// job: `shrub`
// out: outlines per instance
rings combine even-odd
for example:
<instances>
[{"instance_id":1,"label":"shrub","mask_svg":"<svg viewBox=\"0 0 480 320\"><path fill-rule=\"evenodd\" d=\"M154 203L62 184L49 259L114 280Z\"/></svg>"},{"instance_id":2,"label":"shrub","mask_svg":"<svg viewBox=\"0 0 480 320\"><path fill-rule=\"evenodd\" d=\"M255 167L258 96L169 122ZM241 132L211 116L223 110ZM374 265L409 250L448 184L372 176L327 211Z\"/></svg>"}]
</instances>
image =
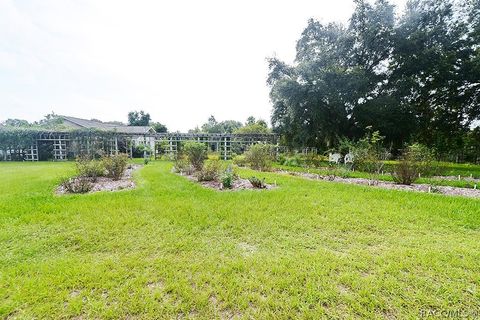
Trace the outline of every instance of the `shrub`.
<instances>
[{"instance_id":1,"label":"shrub","mask_svg":"<svg viewBox=\"0 0 480 320\"><path fill-rule=\"evenodd\" d=\"M266 188L265 179L266 178L260 179L254 176L248 179L250 183L251 183L254 188L262 188L260 189Z\"/></svg>"},{"instance_id":2,"label":"shrub","mask_svg":"<svg viewBox=\"0 0 480 320\"><path fill-rule=\"evenodd\" d=\"M266 171L271 170L273 157L272 156L272 146L267 144L260 144L260 143L251 146L249 150L245 154L245 160L248 165L253 169L262 171Z\"/></svg>"},{"instance_id":3,"label":"shrub","mask_svg":"<svg viewBox=\"0 0 480 320\"><path fill-rule=\"evenodd\" d=\"M144 165L148 165L148 164L150 160L149 158L144 158Z\"/></svg>"},{"instance_id":4,"label":"shrub","mask_svg":"<svg viewBox=\"0 0 480 320\"><path fill-rule=\"evenodd\" d=\"M298 167L302 165L304 162L301 156L297 154L296 154L291 157L286 157L283 162L282 164L288 166Z\"/></svg>"},{"instance_id":5,"label":"shrub","mask_svg":"<svg viewBox=\"0 0 480 320\"><path fill-rule=\"evenodd\" d=\"M233 171L226 170L222 175L221 178L221 180L223 188L231 189L233 187L233 183L235 179L235 175Z\"/></svg>"},{"instance_id":6,"label":"shrub","mask_svg":"<svg viewBox=\"0 0 480 320\"><path fill-rule=\"evenodd\" d=\"M352 151L354 158L353 166L357 169L366 172L370 174L370 179L377 181L378 177L383 169L384 165L384 161L387 157L387 153L386 149L382 147L381 143L384 137L380 136L379 132L377 131L371 133L367 133L367 135L356 143L352 145Z\"/></svg>"},{"instance_id":7,"label":"shrub","mask_svg":"<svg viewBox=\"0 0 480 320\"><path fill-rule=\"evenodd\" d=\"M183 151L191 165L197 170L201 170L205 160L207 156L206 148L205 144L197 142L189 141L188 140L183 147Z\"/></svg>"},{"instance_id":8,"label":"shrub","mask_svg":"<svg viewBox=\"0 0 480 320\"><path fill-rule=\"evenodd\" d=\"M175 161L174 168L174 170L175 172L183 174L184 173L188 175L192 175L194 173L194 169L192 165L186 159L178 157Z\"/></svg>"},{"instance_id":9,"label":"shrub","mask_svg":"<svg viewBox=\"0 0 480 320\"><path fill-rule=\"evenodd\" d=\"M418 143L414 143L406 148L404 153L403 158L407 157L410 161L415 162L418 167L418 173L425 175L430 175L434 173L435 169L434 162L434 158L433 151L424 145Z\"/></svg>"},{"instance_id":10,"label":"shrub","mask_svg":"<svg viewBox=\"0 0 480 320\"><path fill-rule=\"evenodd\" d=\"M244 167L248 165L247 164L246 159L244 155L238 155L233 158L233 163L238 166L240 167Z\"/></svg>"},{"instance_id":11,"label":"shrub","mask_svg":"<svg viewBox=\"0 0 480 320\"><path fill-rule=\"evenodd\" d=\"M418 179L420 174L426 175L430 174L432 170L432 166L433 154L428 148L422 145L418 144L413 144L405 149L401 158L398 164L394 166L394 170L392 173L392 177L395 182L401 184L409 185L413 183Z\"/></svg>"},{"instance_id":12,"label":"shrub","mask_svg":"<svg viewBox=\"0 0 480 320\"><path fill-rule=\"evenodd\" d=\"M86 193L92 190L93 186L93 185L90 178L83 176L82 176L75 178L71 178L65 179L62 185L65 191L69 193Z\"/></svg>"},{"instance_id":13,"label":"shrub","mask_svg":"<svg viewBox=\"0 0 480 320\"><path fill-rule=\"evenodd\" d=\"M102 162L97 160L91 159L85 156L81 156L76 158L76 167L78 174L78 176L91 178L94 183L97 179L97 178L105 175L105 168Z\"/></svg>"},{"instance_id":14,"label":"shrub","mask_svg":"<svg viewBox=\"0 0 480 320\"><path fill-rule=\"evenodd\" d=\"M310 153L311 154L307 154L304 158L304 162L307 167L320 167L322 164L323 163L328 161L328 158L324 156Z\"/></svg>"},{"instance_id":15,"label":"shrub","mask_svg":"<svg viewBox=\"0 0 480 320\"><path fill-rule=\"evenodd\" d=\"M128 163L128 156L125 154L117 154L119 155L106 156L102 158L102 162L105 168L107 173L107 177L111 178L115 180L119 180L123 175L127 167Z\"/></svg>"},{"instance_id":16,"label":"shrub","mask_svg":"<svg viewBox=\"0 0 480 320\"><path fill-rule=\"evenodd\" d=\"M213 181L218 179L221 169L221 162L218 160L212 160L205 162L201 170L197 172L196 176L197 176L198 181Z\"/></svg>"}]
</instances>

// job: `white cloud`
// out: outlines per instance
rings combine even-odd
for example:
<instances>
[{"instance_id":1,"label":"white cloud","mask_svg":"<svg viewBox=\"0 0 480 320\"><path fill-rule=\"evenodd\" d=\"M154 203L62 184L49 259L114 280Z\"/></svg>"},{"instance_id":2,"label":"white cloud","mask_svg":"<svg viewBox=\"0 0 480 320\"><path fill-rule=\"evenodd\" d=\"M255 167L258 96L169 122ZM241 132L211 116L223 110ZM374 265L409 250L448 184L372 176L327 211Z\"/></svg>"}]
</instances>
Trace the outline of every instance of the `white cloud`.
<instances>
[{"instance_id":1,"label":"white cloud","mask_svg":"<svg viewBox=\"0 0 480 320\"><path fill-rule=\"evenodd\" d=\"M274 54L288 61L294 60L295 42L311 16L324 21L346 21L353 10L353 0L313 0L285 1L264 0L226 1L215 0L199 1L95 1L51 0L15 2L11 0L0 0L0 119L12 117L34 120L53 110L58 113L107 120L125 120L128 111L140 108L150 113L155 120L163 122L172 130L186 130L202 123L213 113L217 119L245 120L250 114L268 120L271 108L265 83L267 72L265 58Z\"/></svg>"}]
</instances>

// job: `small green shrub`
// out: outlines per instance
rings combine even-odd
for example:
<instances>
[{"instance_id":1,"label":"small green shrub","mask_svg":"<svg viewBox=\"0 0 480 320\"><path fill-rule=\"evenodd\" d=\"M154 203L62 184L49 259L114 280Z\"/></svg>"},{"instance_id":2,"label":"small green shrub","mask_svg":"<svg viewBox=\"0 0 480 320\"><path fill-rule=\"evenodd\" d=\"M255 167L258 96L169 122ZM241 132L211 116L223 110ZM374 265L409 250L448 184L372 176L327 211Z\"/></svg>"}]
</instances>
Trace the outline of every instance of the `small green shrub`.
<instances>
[{"instance_id":1,"label":"small green shrub","mask_svg":"<svg viewBox=\"0 0 480 320\"><path fill-rule=\"evenodd\" d=\"M251 183L254 188L258 188L261 189L266 188L265 178L261 179L258 178L254 176L248 179L250 183Z\"/></svg>"},{"instance_id":2,"label":"small green shrub","mask_svg":"<svg viewBox=\"0 0 480 320\"><path fill-rule=\"evenodd\" d=\"M246 163L253 169L263 171L267 171L271 170L273 158L272 155L272 146L267 144L263 144L259 143L251 146L249 150L244 154Z\"/></svg>"},{"instance_id":3,"label":"small green shrub","mask_svg":"<svg viewBox=\"0 0 480 320\"><path fill-rule=\"evenodd\" d=\"M221 162L218 160L211 160L206 162L205 162L201 170L196 173L196 178L197 176L198 181L212 181L217 180L220 174L221 168Z\"/></svg>"},{"instance_id":4,"label":"small green shrub","mask_svg":"<svg viewBox=\"0 0 480 320\"><path fill-rule=\"evenodd\" d=\"M351 147L354 158L353 163L354 168L368 173L371 180L378 181L380 175L384 167L384 160L386 160L388 153L386 149L381 145L384 137L380 135L378 131L368 132L364 137L354 144L352 143Z\"/></svg>"},{"instance_id":5,"label":"small green shrub","mask_svg":"<svg viewBox=\"0 0 480 320\"><path fill-rule=\"evenodd\" d=\"M66 192L71 193L86 193L92 190L93 189L93 185L90 178L83 176L79 176L81 177L71 178L65 179L61 184Z\"/></svg>"},{"instance_id":6,"label":"small green shrub","mask_svg":"<svg viewBox=\"0 0 480 320\"><path fill-rule=\"evenodd\" d=\"M246 159L244 155L238 155L233 158L233 164L234 164L240 167L246 167L247 165Z\"/></svg>"},{"instance_id":7,"label":"small green shrub","mask_svg":"<svg viewBox=\"0 0 480 320\"><path fill-rule=\"evenodd\" d=\"M94 183L97 179L97 178L105 175L105 169L104 164L100 161L84 156L76 157L76 167L78 176L91 178Z\"/></svg>"},{"instance_id":8,"label":"small green shrub","mask_svg":"<svg viewBox=\"0 0 480 320\"><path fill-rule=\"evenodd\" d=\"M207 153L205 144L197 142L189 141L184 144L183 148L183 152L190 163L196 170L201 170L203 166L204 162L207 157Z\"/></svg>"},{"instance_id":9,"label":"small green shrub","mask_svg":"<svg viewBox=\"0 0 480 320\"><path fill-rule=\"evenodd\" d=\"M290 157L287 157L285 158L283 163L282 164L287 166L300 167L304 162L301 156L297 154L294 155Z\"/></svg>"},{"instance_id":10,"label":"small green shrub","mask_svg":"<svg viewBox=\"0 0 480 320\"><path fill-rule=\"evenodd\" d=\"M144 165L148 165L148 164L150 160L149 158L144 158Z\"/></svg>"},{"instance_id":11,"label":"small green shrub","mask_svg":"<svg viewBox=\"0 0 480 320\"><path fill-rule=\"evenodd\" d=\"M120 180L123 175L124 174L128 164L128 156L125 154L117 154L119 155L105 156L102 158L102 162L105 168L107 173L107 177L111 178L115 180Z\"/></svg>"},{"instance_id":12,"label":"small green shrub","mask_svg":"<svg viewBox=\"0 0 480 320\"><path fill-rule=\"evenodd\" d=\"M193 166L189 163L189 161L183 158L179 157L177 158L176 158L174 166L174 171L181 174L192 175L194 172L195 171Z\"/></svg>"},{"instance_id":13,"label":"small green shrub","mask_svg":"<svg viewBox=\"0 0 480 320\"><path fill-rule=\"evenodd\" d=\"M396 183L401 184L409 185L413 183L418 179L420 175L430 175L433 171L433 153L426 147L420 144L415 143L405 149L399 163L395 165L392 174L392 178Z\"/></svg>"},{"instance_id":14,"label":"small green shrub","mask_svg":"<svg viewBox=\"0 0 480 320\"><path fill-rule=\"evenodd\" d=\"M233 171L226 170L223 174L222 173L221 180L223 188L231 189L233 187L233 183L235 179L235 175Z\"/></svg>"}]
</instances>

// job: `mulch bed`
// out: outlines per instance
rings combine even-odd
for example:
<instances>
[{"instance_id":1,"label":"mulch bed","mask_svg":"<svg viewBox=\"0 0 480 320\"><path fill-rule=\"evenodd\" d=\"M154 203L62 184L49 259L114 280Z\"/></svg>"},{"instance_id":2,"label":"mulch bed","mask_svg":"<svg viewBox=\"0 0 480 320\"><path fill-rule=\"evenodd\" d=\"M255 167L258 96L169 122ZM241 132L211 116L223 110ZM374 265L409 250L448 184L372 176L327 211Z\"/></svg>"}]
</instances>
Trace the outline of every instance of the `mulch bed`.
<instances>
[{"instance_id":1,"label":"mulch bed","mask_svg":"<svg viewBox=\"0 0 480 320\"><path fill-rule=\"evenodd\" d=\"M251 184L249 180L240 178L238 178L233 181L232 188L228 189L223 187L222 183L218 181L203 181L199 182L197 178L194 175L178 174L185 177L192 181L196 182L204 187L217 190L222 190L226 191L231 190L244 190L249 189L262 190L266 190L275 188L276 186L268 184L265 184L265 188L256 188Z\"/></svg>"},{"instance_id":2,"label":"mulch bed","mask_svg":"<svg viewBox=\"0 0 480 320\"><path fill-rule=\"evenodd\" d=\"M124 174L120 180L113 180L112 178L102 177L98 177L96 181L92 182L93 188L87 193L91 193L103 191L113 191L126 190L135 188L136 184L132 179L133 172L140 168L142 165L130 165L126 170ZM55 193L60 195L65 194L72 194L65 190L65 189L62 185L57 188ZM77 177L72 179L78 179Z\"/></svg>"},{"instance_id":3,"label":"mulch bed","mask_svg":"<svg viewBox=\"0 0 480 320\"><path fill-rule=\"evenodd\" d=\"M361 178L348 178L325 176L311 173L295 172L280 170L279 173L292 175L314 180L319 180L344 183L371 186L387 189L432 193L460 196L474 198L480 198L480 189L475 189L445 186L434 186L426 184L421 184L403 185L392 182L384 181L373 181L369 179Z\"/></svg>"}]
</instances>

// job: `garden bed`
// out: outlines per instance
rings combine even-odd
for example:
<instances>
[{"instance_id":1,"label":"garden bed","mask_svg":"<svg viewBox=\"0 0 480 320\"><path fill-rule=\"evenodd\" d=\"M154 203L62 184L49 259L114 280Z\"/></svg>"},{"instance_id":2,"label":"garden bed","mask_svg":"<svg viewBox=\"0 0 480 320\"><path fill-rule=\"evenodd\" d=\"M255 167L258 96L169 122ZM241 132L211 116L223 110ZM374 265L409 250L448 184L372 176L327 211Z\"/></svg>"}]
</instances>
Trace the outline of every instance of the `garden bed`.
<instances>
[{"instance_id":1,"label":"garden bed","mask_svg":"<svg viewBox=\"0 0 480 320\"><path fill-rule=\"evenodd\" d=\"M370 179L362 178L347 178L327 176L312 173L296 172L280 170L277 172L301 177L314 180L319 180L344 183L353 184L372 186L387 189L410 191L441 194L448 195L461 196L473 198L480 198L480 189L475 189L445 186L438 186L426 184L417 184L407 185L397 184L393 182L385 181L374 181Z\"/></svg>"},{"instance_id":2,"label":"garden bed","mask_svg":"<svg viewBox=\"0 0 480 320\"><path fill-rule=\"evenodd\" d=\"M126 190L135 188L135 183L132 178L133 172L139 169L141 165L132 164L127 168L122 176L119 180L115 180L111 178L105 177L99 177L95 179L89 178L88 180L92 185L91 190L85 193L91 193L103 191L113 191ZM57 188L55 193L59 195L68 194L74 194L67 191L63 184ZM83 178L78 177L73 177L73 181Z\"/></svg>"},{"instance_id":3,"label":"garden bed","mask_svg":"<svg viewBox=\"0 0 480 320\"><path fill-rule=\"evenodd\" d=\"M231 188L224 188L221 181L198 181L197 176L193 175L182 174L178 173L180 175L207 188L226 191L229 190L245 190L249 189L262 190L267 190L275 188L277 186L265 183L264 188L260 188L254 187L248 179L244 179L239 177L234 180Z\"/></svg>"}]
</instances>

